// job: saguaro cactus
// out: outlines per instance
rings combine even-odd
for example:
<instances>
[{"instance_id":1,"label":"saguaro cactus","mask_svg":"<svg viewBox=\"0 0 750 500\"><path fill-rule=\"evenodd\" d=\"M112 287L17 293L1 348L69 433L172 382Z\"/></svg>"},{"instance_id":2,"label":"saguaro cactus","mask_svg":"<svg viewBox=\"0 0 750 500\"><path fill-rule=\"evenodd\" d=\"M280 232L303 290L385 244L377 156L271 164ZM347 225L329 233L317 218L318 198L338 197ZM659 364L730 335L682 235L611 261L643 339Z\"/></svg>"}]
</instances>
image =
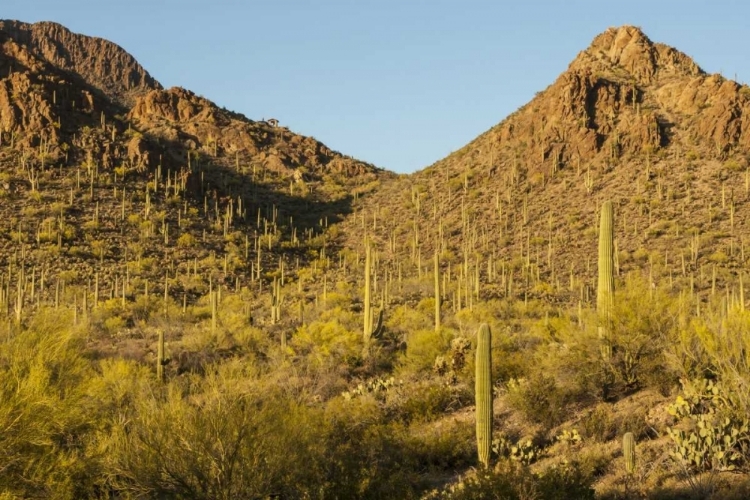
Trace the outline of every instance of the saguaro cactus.
<instances>
[{"instance_id":1,"label":"saguaro cactus","mask_svg":"<svg viewBox=\"0 0 750 500\"><path fill-rule=\"evenodd\" d=\"M277 324L280 320L280 313L282 300L281 295L281 286L280 281L276 278L274 278L272 289L271 317L271 324Z\"/></svg>"},{"instance_id":2,"label":"saguaro cactus","mask_svg":"<svg viewBox=\"0 0 750 500\"><path fill-rule=\"evenodd\" d=\"M434 282L435 304L435 330L439 332L441 325L441 320L440 316L441 312L440 279L439 264L439 258L438 251L436 248L434 258Z\"/></svg>"},{"instance_id":3,"label":"saguaro cactus","mask_svg":"<svg viewBox=\"0 0 750 500\"><path fill-rule=\"evenodd\" d=\"M489 467L490 452L492 441L492 424L493 410L491 364L491 332L488 324L482 324L478 332L477 341L475 371L476 429L477 446L479 462L485 467Z\"/></svg>"},{"instance_id":4,"label":"saguaro cactus","mask_svg":"<svg viewBox=\"0 0 750 500\"><path fill-rule=\"evenodd\" d=\"M598 334L601 341L601 350L603 358L609 359L611 355L611 334L612 312L614 305L614 243L613 206L611 201L606 201L602 206L601 213L599 237L598 270L597 309L599 320Z\"/></svg>"},{"instance_id":5,"label":"saguaro cactus","mask_svg":"<svg viewBox=\"0 0 750 500\"><path fill-rule=\"evenodd\" d=\"M372 331L372 323L371 300L371 250L369 241L365 241L365 270L364 305L364 330L363 334L365 342L369 341Z\"/></svg>"},{"instance_id":6,"label":"saguaro cactus","mask_svg":"<svg viewBox=\"0 0 750 500\"><path fill-rule=\"evenodd\" d=\"M218 297L217 292L211 291L209 296L211 305L211 332L215 334L217 330L218 316Z\"/></svg>"},{"instance_id":7,"label":"saguaro cactus","mask_svg":"<svg viewBox=\"0 0 750 500\"><path fill-rule=\"evenodd\" d=\"M623 454L625 461L625 467L628 474L632 474L635 469L635 440L632 432L627 432L623 437Z\"/></svg>"},{"instance_id":8,"label":"saguaro cactus","mask_svg":"<svg viewBox=\"0 0 750 500\"><path fill-rule=\"evenodd\" d=\"M165 352L164 345L164 333L161 329L158 332L157 361L157 377L159 381L163 381L164 379Z\"/></svg>"}]
</instances>

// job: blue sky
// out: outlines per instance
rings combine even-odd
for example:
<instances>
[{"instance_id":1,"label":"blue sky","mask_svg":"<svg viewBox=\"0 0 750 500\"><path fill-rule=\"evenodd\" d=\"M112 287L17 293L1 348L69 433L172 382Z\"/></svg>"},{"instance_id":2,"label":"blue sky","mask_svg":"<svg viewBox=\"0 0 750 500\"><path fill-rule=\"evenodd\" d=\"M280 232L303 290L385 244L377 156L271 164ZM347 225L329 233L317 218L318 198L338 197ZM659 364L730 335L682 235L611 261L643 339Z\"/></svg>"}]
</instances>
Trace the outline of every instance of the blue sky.
<instances>
[{"instance_id":1,"label":"blue sky","mask_svg":"<svg viewBox=\"0 0 750 500\"><path fill-rule=\"evenodd\" d=\"M112 40L128 50L165 86L182 86L253 119L276 118L295 132L316 137L335 150L398 172L414 172L449 154L501 120L546 87L593 38L608 27L629 24L641 26L652 40L670 44L692 56L705 70L743 81L750 78L750 29L750 1L601 1L349 0L201 0L106 0L2 0L0 17L27 21L52 20L75 31Z\"/></svg>"}]
</instances>

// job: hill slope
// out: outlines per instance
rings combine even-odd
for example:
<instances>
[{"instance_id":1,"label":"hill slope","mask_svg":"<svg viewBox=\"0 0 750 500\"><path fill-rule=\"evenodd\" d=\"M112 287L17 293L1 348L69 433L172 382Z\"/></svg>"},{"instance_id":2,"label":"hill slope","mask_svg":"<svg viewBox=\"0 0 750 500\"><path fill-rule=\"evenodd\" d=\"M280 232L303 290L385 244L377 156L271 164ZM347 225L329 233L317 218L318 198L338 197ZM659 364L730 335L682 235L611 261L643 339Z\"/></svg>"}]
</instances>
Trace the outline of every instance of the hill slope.
<instances>
[{"instance_id":1,"label":"hill slope","mask_svg":"<svg viewBox=\"0 0 750 500\"><path fill-rule=\"evenodd\" d=\"M110 42L73 33L54 23L29 24L4 20L0 24L0 174L2 181L0 212L0 259L11 272L3 278L6 285L26 273L46 275L48 286L57 275L65 275L67 284L90 283L98 273L99 287L116 295L115 284L146 256L150 265L137 273L146 281L163 283L165 269L172 280L190 264L194 274L203 273L206 286L210 277L241 287L275 268L280 259L307 259L300 242L312 239L347 212L356 190L367 190L389 173L331 150L315 139L296 134L273 122L255 121L220 108L208 100L181 88L164 90L127 52ZM187 291L177 282L172 291L178 298ZM281 252L282 246L298 249ZM265 251L258 251L262 238ZM43 298L53 291L44 289ZM197 261L206 262L200 270Z\"/></svg>"},{"instance_id":2,"label":"hill slope","mask_svg":"<svg viewBox=\"0 0 750 500\"><path fill-rule=\"evenodd\" d=\"M683 53L649 40L637 27L611 29L596 38L555 82L525 106L457 152L414 175L398 176L345 156L272 122L254 121L181 88L163 89L122 48L45 23L34 25L3 21L0 28L0 309L0 464L0 494L22 497L313 498L470 498L507 492L509 498L593 498L594 488L601 498L706 498L720 481L716 471L749 464L748 325L742 277L749 218L748 88L704 72ZM603 200L614 200L618 274L608 358L604 359L595 306L598 210ZM493 470L476 470L473 345L482 322L492 329ZM623 433L633 432L638 449L637 468L626 473L620 444ZM747 476L736 474L717 498L747 498ZM674 440L691 449L690 459L674 457ZM707 434L720 449L702 447Z\"/></svg>"},{"instance_id":3,"label":"hill slope","mask_svg":"<svg viewBox=\"0 0 750 500\"><path fill-rule=\"evenodd\" d=\"M553 301L591 297L591 289L582 293L581 284L590 284L595 271L591 252L596 246L597 210L603 200L612 199L616 203L619 264L622 272L652 267L652 275L672 280L694 278L700 289L708 286L706 267L719 266L719 287L737 288L737 271L744 262L744 244L750 220L748 162L750 151L750 88L716 75L706 75L691 59L671 47L651 42L637 27L611 28L595 39L555 82L512 115L453 154L406 179L393 180L360 207L364 215L390 214L372 234L384 249L392 240L402 243L396 252L431 257L436 243L454 263L473 262L490 294L498 295L494 278L506 274L499 270L510 265L516 274L516 294L553 287ZM360 245L361 231L349 238L350 245ZM354 229L363 215L354 215L348 227ZM420 251L413 249L416 237Z\"/></svg>"}]
</instances>

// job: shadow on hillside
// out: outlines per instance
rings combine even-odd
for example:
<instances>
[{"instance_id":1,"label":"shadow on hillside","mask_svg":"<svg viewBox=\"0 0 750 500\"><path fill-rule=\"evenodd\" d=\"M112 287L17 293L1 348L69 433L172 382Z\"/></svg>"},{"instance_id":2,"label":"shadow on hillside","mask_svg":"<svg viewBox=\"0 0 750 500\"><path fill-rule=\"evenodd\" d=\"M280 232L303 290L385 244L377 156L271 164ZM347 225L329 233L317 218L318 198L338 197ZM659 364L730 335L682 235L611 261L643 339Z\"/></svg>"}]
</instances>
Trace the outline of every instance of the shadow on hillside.
<instances>
[{"instance_id":1,"label":"shadow on hillside","mask_svg":"<svg viewBox=\"0 0 750 500\"><path fill-rule=\"evenodd\" d=\"M190 149L185 143L192 139L195 143L198 139L183 135L184 142L146 134L146 138L162 159L162 176L166 176L166 171L187 173L188 157L190 153L190 164L185 195L190 205L197 208L202 215L206 207L212 222L223 217L230 206L233 213L231 231L245 232L249 235L257 234L262 235L266 232L264 218L269 224L275 220L284 242L291 241L293 228L301 245L288 250L300 256L300 264L308 254L305 242L312 236L320 235L326 225L332 225L341 221L352 212L353 195L347 194L336 200L325 200L321 193L301 193L303 185L289 178L283 178L275 171L273 182L253 180L252 158L241 157L239 170L236 165L234 157L214 157L201 150ZM150 165L148 176L155 176L156 166ZM335 242L326 241L326 246L335 245ZM242 215L237 213L241 202ZM290 182L293 186L293 195L290 191ZM256 172L257 178L262 176Z\"/></svg>"},{"instance_id":2,"label":"shadow on hillside","mask_svg":"<svg viewBox=\"0 0 750 500\"><path fill-rule=\"evenodd\" d=\"M638 492L636 488L628 494L624 492L608 492L597 496L597 500L619 500L647 498L653 500L745 500L750 498L750 479L744 479L724 473L724 475L704 478L691 484L686 481L677 485L666 486L646 492Z\"/></svg>"}]
</instances>

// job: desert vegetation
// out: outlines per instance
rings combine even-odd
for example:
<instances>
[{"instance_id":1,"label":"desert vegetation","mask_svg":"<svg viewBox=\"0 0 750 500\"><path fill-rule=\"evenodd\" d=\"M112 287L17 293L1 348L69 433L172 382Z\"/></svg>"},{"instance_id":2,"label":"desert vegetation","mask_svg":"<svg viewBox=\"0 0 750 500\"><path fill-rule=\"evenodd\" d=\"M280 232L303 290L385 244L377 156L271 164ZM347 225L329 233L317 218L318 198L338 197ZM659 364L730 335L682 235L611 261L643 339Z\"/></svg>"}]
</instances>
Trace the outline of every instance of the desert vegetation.
<instances>
[{"instance_id":1,"label":"desert vegetation","mask_svg":"<svg viewBox=\"0 0 750 500\"><path fill-rule=\"evenodd\" d=\"M749 496L750 314L745 307L750 176L741 122L728 106L750 106L747 88L703 72L687 57L628 26L601 34L558 81L500 124L445 159L411 176L398 176L332 151L314 139L227 111L184 89L164 89L118 47L50 26L0 24L0 319L0 498L367 499L741 499ZM71 50L59 61L28 39L83 46L111 55L119 63L105 74L87 71L86 51ZM689 98L675 94L681 85L695 87ZM629 48L626 62L605 55Z\"/></svg>"},{"instance_id":2,"label":"desert vegetation","mask_svg":"<svg viewBox=\"0 0 750 500\"><path fill-rule=\"evenodd\" d=\"M342 279L321 280L326 264L318 261L317 282L327 283L299 315L272 312L283 300L265 302L265 320L249 315L250 291L219 288L184 306L158 296L102 298L95 290L67 288L64 294L38 299L28 311L22 294L8 316L0 345L2 401L0 408L2 464L0 483L6 497L106 498L111 497L216 498L499 498L600 498L634 498L646 494L660 498L742 498L746 490L740 473L747 462L748 420L746 340L750 317L742 305L742 284L735 294L711 293L699 309L688 291L653 285L637 270L615 280L612 249L611 203L604 206L601 230L598 307L551 307L547 300L515 296L470 299L453 313L448 300L441 300L442 323L435 329L434 275L394 278L385 317L373 336L372 314L363 333L363 298L376 280L363 276L374 256L349 262L347 276L358 274L355 286ZM283 297L299 286L291 279L272 293ZM405 297L422 290L425 296L413 307ZM103 352L106 344L117 345L116 353Z\"/></svg>"}]
</instances>

